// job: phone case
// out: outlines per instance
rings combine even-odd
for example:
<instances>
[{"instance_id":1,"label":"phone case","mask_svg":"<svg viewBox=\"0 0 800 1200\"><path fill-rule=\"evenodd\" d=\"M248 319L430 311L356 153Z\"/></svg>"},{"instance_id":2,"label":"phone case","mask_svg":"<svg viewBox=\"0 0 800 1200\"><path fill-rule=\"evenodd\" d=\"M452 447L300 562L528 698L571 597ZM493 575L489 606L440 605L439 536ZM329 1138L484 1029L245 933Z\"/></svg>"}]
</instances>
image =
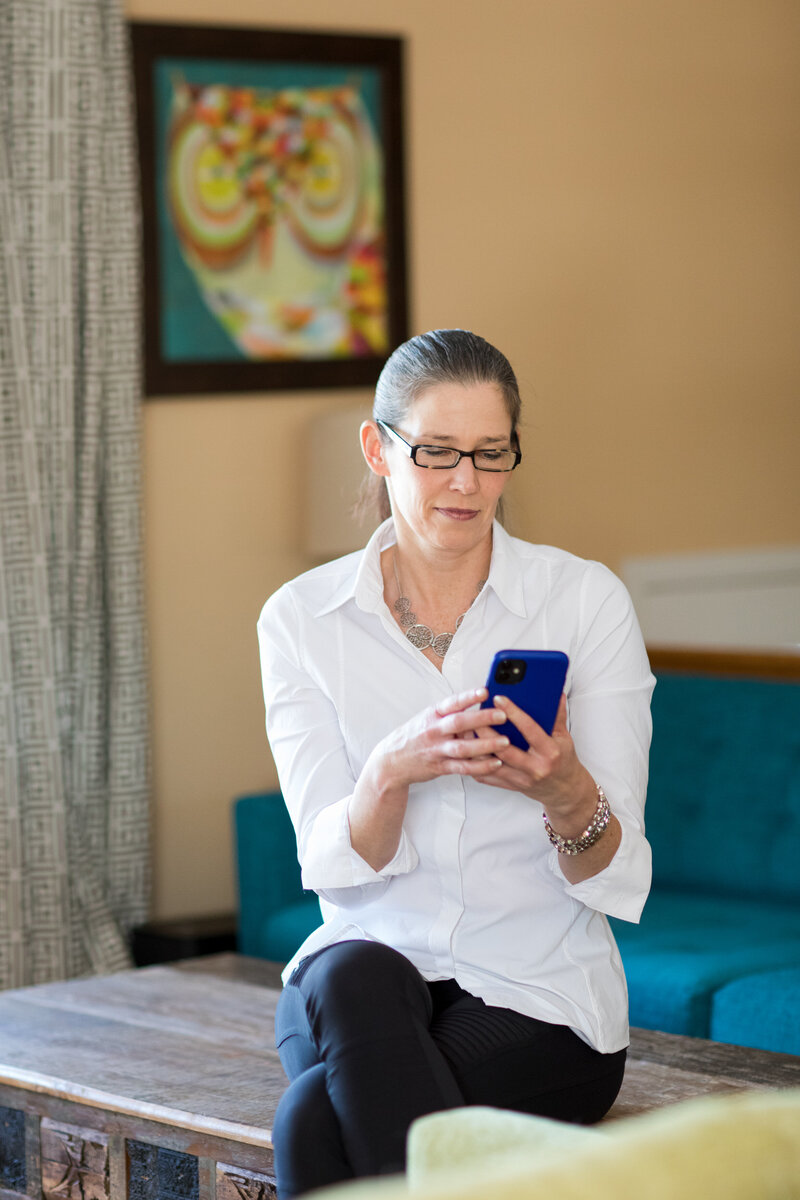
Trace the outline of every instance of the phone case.
<instances>
[{"instance_id":1,"label":"phone case","mask_svg":"<svg viewBox=\"0 0 800 1200\"><path fill-rule=\"evenodd\" d=\"M510 649L498 652L494 657L486 684L489 695L480 707L491 707L495 695L505 695L533 718L549 735L552 731L565 681L569 659L563 651ZM496 731L508 737L512 744L524 750L528 750L528 742L509 720L502 725L495 727Z\"/></svg>"}]
</instances>

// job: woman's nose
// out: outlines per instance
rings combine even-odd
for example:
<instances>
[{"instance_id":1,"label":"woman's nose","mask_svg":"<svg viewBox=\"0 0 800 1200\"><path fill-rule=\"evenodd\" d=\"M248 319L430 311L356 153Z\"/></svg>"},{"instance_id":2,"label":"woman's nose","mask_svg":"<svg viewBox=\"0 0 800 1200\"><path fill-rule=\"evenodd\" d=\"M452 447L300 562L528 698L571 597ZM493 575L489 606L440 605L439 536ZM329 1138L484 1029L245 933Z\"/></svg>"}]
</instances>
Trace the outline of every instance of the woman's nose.
<instances>
[{"instance_id":1,"label":"woman's nose","mask_svg":"<svg viewBox=\"0 0 800 1200\"><path fill-rule=\"evenodd\" d=\"M456 490L464 492L475 492L479 486L478 473L471 458L463 456L451 471L451 486Z\"/></svg>"}]
</instances>

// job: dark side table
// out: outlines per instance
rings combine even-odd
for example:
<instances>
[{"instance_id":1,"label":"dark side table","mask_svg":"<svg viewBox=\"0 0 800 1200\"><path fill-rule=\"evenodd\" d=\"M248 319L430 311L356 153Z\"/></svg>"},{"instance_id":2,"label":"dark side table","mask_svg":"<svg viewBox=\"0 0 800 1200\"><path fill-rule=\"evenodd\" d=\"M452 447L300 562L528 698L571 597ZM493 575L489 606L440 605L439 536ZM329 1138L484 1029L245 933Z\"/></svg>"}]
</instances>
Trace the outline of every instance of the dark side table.
<instances>
[{"instance_id":1,"label":"dark side table","mask_svg":"<svg viewBox=\"0 0 800 1200\"><path fill-rule=\"evenodd\" d=\"M237 918L235 912L218 915L173 919L153 920L134 927L131 933L131 950L136 966L140 967L222 953L235 952L237 948Z\"/></svg>"}]
</instances>

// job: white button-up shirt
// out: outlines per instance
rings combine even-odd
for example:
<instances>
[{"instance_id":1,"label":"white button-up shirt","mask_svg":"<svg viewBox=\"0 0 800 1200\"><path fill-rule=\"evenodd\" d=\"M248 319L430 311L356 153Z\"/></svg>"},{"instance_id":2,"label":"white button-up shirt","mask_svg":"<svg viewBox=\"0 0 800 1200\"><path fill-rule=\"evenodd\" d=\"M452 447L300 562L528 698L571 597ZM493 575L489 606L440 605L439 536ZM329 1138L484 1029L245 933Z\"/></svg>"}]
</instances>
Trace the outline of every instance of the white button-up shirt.
<instances>
[{"instance_id":1,"label":"white button-up shirt","mask_svg":"<svg viewBox=\"0 0 800 1200\"><path fill-rule=\"evenodd\" d=\"M376 531L365 549L311 570L280 588L264 605L258 625L268 735L284 796L295 828L304 886L319 893L324 923L302 945L284 973L285 980L303 956L342 939L363 938L388 943L412 961L427 980L451 978L484 1001L569 1027L601 1052L614 1052L628 1044L627 995L622 965L605 913L637 922L649 890L651 866L642 824L651 728L649 701L654 683L630 598L620 581L601 564L512 538L495 522L489 580L461 623L439 670L407 640L385 604L379 554L396 540L391 519ZM348 806L357 780L375 744L413 715L451 695L484 685L494 652L511 648L563 650L571 659L566 684L569 726L580 761L603 787L622 828L621 845L608 867L581 883L569 884L547 837L540 804L523 795L455 775L411 786L398 852L382 870L374 871L349 844Z\"/></svg>"}]
</instances>

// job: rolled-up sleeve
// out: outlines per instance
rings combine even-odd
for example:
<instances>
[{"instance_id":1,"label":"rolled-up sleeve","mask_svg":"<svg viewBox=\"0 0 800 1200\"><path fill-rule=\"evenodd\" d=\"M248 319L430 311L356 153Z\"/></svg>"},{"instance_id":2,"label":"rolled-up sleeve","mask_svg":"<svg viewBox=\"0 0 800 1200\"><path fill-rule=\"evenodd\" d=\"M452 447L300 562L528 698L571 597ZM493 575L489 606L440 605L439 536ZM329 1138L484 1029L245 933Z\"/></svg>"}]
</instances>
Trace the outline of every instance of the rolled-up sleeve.
<instances>
[{"instance_id":1,"label":"rolled-up sleeve","mask_svg":"<svg viewBox=\"0 0 800 1200\"><path fill-rule=\"evenodd\" d=\"M621 843L609 866L595 875L574 885L564 880L566 892L592 909L632 922L638 922L651 884L651 853L644 832L644 813L651 732L650 700L655 681L650 670L644 643L630 598L623 584L606 568L597 563L584 582L579 630L573 655L569 702L569 725L579 759L604 790L622 829ZM549 866L563 878L556 850L552 851Z\"/></svg>"},{"instance_id":2,"label":"rolled-up sleeve","mask_svg":"<svg viewBox=\"0 0 800 1200\"><path fill-rule=\"evenodd\" d=\"M288 590L282 589L273 595L262 610L257 626L268 738L277 769L281 790L295 829L303 886L342 907L359 903L385 889L392 876L414 870L418 856L404 829L395 857L378 873L350 845L348 807L356 781L350 764L335 706L302 656L303 621Z\"/></svg>"}]
</instances>

